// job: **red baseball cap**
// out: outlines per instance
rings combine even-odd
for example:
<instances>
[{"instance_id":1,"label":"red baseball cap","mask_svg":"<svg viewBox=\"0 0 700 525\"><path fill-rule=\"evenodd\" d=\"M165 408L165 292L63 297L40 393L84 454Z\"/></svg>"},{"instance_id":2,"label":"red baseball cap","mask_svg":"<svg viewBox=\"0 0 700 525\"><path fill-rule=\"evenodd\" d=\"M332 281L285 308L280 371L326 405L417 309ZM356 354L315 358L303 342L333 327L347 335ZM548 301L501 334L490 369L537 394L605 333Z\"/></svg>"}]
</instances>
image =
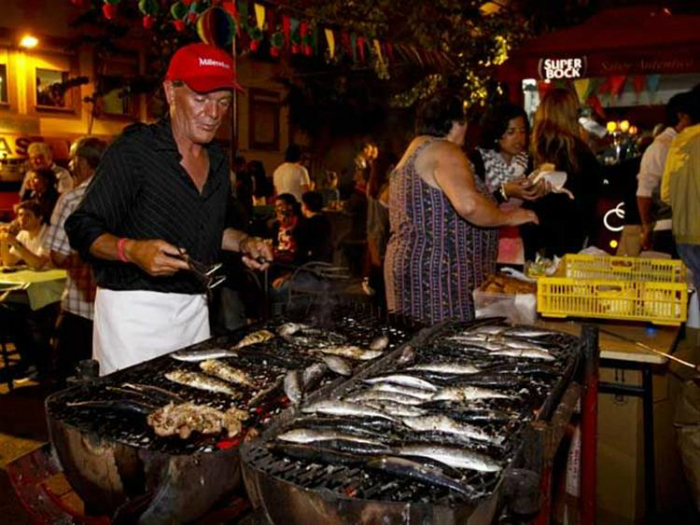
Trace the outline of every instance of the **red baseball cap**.
<instances>
[{"instance_id":1,"label":"red baseball cap","mask_svg":"<svg viewBox=\"0 0 700 525\"><path fill-rule=\"evenodd\" d=\"M215 46L202 43L195 43L186 45L177 50L171 59L165 79L171 81L180 80L197 93L206 93L217 90L236 89L243 92L243 88L235 80L236 74L232 57L222 49Z\"/></svg>"}]
</instances>

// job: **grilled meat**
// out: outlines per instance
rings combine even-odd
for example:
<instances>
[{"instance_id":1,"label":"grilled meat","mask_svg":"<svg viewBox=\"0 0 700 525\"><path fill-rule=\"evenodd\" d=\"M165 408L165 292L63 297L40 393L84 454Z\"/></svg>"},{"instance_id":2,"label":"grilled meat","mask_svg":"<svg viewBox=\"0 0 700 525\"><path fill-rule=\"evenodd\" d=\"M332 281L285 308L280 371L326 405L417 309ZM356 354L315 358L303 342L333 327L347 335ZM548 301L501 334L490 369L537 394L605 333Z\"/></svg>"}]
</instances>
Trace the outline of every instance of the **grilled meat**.
<instances>
[{"instance_id":1,"label":"grilled meat","mask_svg":"<svg viewBox=\"0 0 700 525\"><path fill-rule=\"evenodd\" d=\"M147 421L157 435L162 437L169 436L178 436L183 439L188 439L193 432L205 434L218 434L225 429L230 437L239 433L242 427L241 420L247 418L247 413L234 409L225 412L206 406L197 405L189 402L178 405L171 403L157 410L147 417Z\"/></svg>"}]
</instances>

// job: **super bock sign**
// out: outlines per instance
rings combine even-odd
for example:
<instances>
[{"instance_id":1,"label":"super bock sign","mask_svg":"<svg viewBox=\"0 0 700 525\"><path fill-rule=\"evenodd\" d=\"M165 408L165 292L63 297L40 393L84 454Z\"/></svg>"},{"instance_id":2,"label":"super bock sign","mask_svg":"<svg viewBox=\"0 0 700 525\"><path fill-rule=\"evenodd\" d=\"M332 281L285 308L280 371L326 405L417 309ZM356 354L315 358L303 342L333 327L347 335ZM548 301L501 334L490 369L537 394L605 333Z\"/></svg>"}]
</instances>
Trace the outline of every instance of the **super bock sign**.
<instances>
[{"instance_id":1,"label":"super bock sign","mask_svg":"<svg viewBox=\"0 0 700 525\"><path fill-rule=\"evenodd\" d=\"M575 79L585 77L587 66L587 61L586 57L574 57L570 58L543 58L539 60L538 71L540 78L545 80L564 79Z\"/></svg>"}]
</instances>

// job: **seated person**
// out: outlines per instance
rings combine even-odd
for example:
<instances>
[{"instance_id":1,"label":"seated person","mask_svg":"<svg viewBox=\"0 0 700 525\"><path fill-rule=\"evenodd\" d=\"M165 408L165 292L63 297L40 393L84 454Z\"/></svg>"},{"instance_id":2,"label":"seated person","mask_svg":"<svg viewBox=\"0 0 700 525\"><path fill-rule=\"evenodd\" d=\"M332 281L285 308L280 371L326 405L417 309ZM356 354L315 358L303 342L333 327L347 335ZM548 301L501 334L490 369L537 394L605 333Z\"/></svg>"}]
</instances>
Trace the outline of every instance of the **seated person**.
<instances>
[{"instance_id":1,"label":"seated person","mask_svg":"<svg viewBox=\"0 0 700 525\"><path fill-rule=\"evenodd\" d=\"M44 222L49 223L55 206L59 196L59 194L55 187L56 183L56 176L54 171L49 168L40 168L32 170L28 173L27 186L29 190L28 195L29 199L37 201L41 208L40 212Z\"/></svg>"},{"instance_id":2,"label":"seated person","mask_svg":"<svg viewBox=\"0 0 700 525\"><path fill-rule=\"evenodd\" d=\"M329 219L322 213L323 203L323 197L319 192L309 191L302 195L301 211L303 219L297 228L296 236L298 244L298 254L297 261L301 264L311 261L331 262L333 246L331 236L331 225Z\"/></svg>"},{"instance_id":3,"label":"seated person","mask_svg":"<svg viewBox=\"0 0 700 525\"><path fill-rule=\"evenodd\" d=\"M47 225L42 215L42 209L40 203L34 200L21 201L15 208L19 230L16 234L9 230L0 233L0 256L3 266L13 266L23 261L32 269L41 269L49 265L49 255L42 246L47 230Z\"/></svg>"},{"instance_id":4,"label":"seated person","mask_svg":"<svg viewBox=\"0 0 700 525\"><path fill-rule=\"evenodd\" d=\"M295 262L297 255L297 241L294 232L301 219L300 214L299 204L295 197L288 193L284 193L277 196L275 202L275 219L272 225L273 253L275 261L290 264Z\"/></svg>"}]
</instances>

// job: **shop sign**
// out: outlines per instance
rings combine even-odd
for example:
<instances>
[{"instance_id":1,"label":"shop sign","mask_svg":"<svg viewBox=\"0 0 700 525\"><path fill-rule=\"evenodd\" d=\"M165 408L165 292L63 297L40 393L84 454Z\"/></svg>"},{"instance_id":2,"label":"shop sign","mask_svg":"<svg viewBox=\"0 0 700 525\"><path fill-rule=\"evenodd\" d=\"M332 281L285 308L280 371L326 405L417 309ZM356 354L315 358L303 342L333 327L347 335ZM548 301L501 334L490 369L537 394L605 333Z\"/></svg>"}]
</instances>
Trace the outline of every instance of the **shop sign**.
<instances>
[{"instance_id":1,"label":"shop sign","mask_svg":"<svg viewBox=\"0 0 700 525\"><path fill-rule=\"evenodd\" d=\"M587 59L584 55L584 57L558 58L543 58L539 60L538 71L540 78L545 80L568 79L574 79L586 77Z\"/></svg>"},{"instance_id":2,"label":"shop sign","mask_svg":"<svg viewBox=\"0 0 700 525\"><path fill-rule=\"evenodd\" d=\"M7 134L0 134L0 158L27 158L27 147L33 142L42 140L41 137L31 137Z\"/></svg>"}]
</instances>

